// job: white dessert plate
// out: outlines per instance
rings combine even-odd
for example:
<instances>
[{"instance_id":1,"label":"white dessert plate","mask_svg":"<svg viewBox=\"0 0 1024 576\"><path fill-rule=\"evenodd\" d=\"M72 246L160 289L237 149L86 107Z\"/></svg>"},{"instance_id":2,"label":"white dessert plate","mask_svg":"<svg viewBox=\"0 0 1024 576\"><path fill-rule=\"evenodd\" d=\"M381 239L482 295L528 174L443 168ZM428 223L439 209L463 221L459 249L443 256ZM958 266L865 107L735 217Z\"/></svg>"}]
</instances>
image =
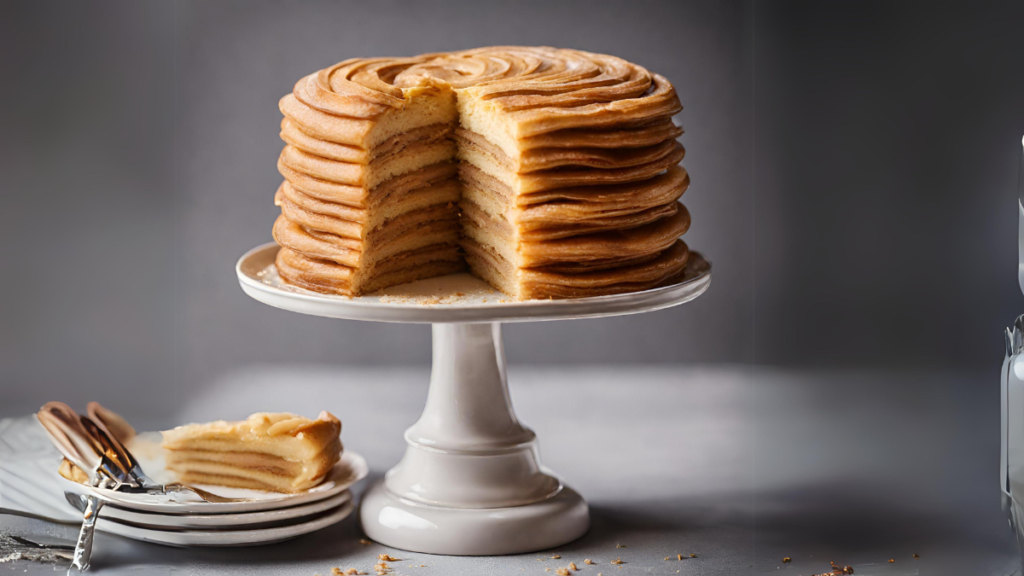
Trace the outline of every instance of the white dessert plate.
<instances>
[{"instance_id":1,"label":"white dessert plate","mask_svg":"<svg viewBox=\"0 0 1024 576\"><path fill-rule=\"evenodd\" d=\"M182 547L215 547L248 546L278 542L293 538L325 528L339 522L348 516L354 508L353 503L349 501L328 513L305 522L268 528L241 530L183 530L147 528L125 524L113 520L99 521L96 525L99 530L134 539L160 544Z\"/></svg>"},{"instance_id":2,"label":"white dessert plate","mask_svg":"<svg viewBox=\"0 0 1024 576\"><path fill-rule=\"evenodd\" d=\"M165 514L211 514L246 513L286 508L323 500L342 493L368 474L368 464L362 456L346 449L339 460L322 484L303 492L289 494L228 487L197 484L196 486L219 496L230 498L246 498L252 501L219 503L203 501L191 493L183 493L175 496L174 501L164 496L128 493L91 487L68 480L58 475L61 487L67 492L78 494L93 495L109 503L128 509ZM166 472L149 465L139 455L139 460L146 472L157 481L166 482Z\"/></svg>"},{"instance_id":3,"label":"white dessert plate","mask_svg":"<svg viewBox=\"0 0 1024 576\"><path fill-rule=\"evenodd\" d=\"M236 273L243 291L258 301L286 310L325 317L370 321L414 323L521 322L603 317L658 310L678 305L694 299L709 287L711 280L711 264L699 252L691 252L682 280L675 284L638 292L572 299L515 301L478 278L466 273L448 275L394 286L375 293L354 298L313 292L287 284L281 280L274 263L280 247L274 242L251 249L236 263Z\"/></svg>"},{"instance_id":4,"label":"white dessert plate","mask_svg":"<svg viewBox=\"0 0 1024 576\"><path fill-rule=\"evenodd\" d=\"M220 529L250 527L256 525L270 526L296 522L301 519L311 517L340 506L351 500L351 492L347 490L325 499L302 505L273 510L239 513L211 514L167 514L126 509L113 504L101 507L100 518L130 523L137 526L156 529L173 528L198 529L207 528L216 528Z\"/></svg>"}]
</instances>

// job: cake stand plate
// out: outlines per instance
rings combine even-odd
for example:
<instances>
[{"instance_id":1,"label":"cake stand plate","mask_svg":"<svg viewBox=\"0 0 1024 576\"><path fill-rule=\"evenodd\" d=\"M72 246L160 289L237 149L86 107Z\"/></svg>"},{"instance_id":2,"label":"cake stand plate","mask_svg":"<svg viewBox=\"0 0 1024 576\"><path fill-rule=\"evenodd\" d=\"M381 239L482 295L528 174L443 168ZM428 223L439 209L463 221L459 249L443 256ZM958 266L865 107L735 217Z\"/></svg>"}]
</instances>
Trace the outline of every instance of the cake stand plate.
<instances>
[{"instance_id":1,"label":"cake stand plate","mask_svg":"<svg viewBox=\"0 0 1024 576\"><path fill-rule=\"evenodd\" d=\"M500 323L606 317L659 310L687 302L704 293L711 281L711 264L698 253L692 253L683 279L677 284L640 292L569 300L514 301L469 274L458 274L396 286L372 295L352 298L319 294L282 283L273 263L279 246L272 243L250 250L235 266L242 289L255 299L281 309L324 317L370 321L432 324L433 362L426 406L418 421L404 433L408 446L402 460L366 492L360 506L360 520L368 537L388 546L418 552L455 555L493 555L523 553L555 547L580 538L589 528L589 511L583 498L540 465L535 434L517 420L509 399Z\"/></svg>"}]
</instances>

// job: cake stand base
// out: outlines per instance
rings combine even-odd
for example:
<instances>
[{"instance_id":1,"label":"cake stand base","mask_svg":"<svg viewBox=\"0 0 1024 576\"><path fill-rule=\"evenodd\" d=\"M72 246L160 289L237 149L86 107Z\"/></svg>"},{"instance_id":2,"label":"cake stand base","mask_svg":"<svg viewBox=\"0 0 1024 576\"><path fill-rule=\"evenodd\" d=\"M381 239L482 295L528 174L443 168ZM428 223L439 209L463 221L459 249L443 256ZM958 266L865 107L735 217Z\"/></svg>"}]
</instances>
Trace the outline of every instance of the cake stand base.
<instances>
[{"instance_id":1,"label":"cake stand base","mask_svg":"<svg viewBox=\"0 0 1024 576\"><path fill-rule=\"evenodd\" d=\"M430 385L424 410L418 421L404 433L408 449L400 462L364 495L359 513L365 534L375 541L404 550L453 555L496 555L529 552L561 545L582 536L589 528L589 513L585 500L540 467L536 437L531 430L521 425L512 410L507 385L500 323L458 324L433 324L433 358Z\"/></svg>"},{"instance_id":2,"label":"cake stand base","mask_svg":"<svg viewBox=\"0 0 1024 576\"><path fill-rule=\"evenodd\" d=\"M566 486L555 496L534 504L492 509L463 509L423 505L399 498L388 491L382 480L370 487L361 500L360 519L367 537L385 545L409 551L451 555L499 555L531 552L556 547L578 539L588 531L589 515L587 504L580 495Z\"/></svg>"}]
</instances>

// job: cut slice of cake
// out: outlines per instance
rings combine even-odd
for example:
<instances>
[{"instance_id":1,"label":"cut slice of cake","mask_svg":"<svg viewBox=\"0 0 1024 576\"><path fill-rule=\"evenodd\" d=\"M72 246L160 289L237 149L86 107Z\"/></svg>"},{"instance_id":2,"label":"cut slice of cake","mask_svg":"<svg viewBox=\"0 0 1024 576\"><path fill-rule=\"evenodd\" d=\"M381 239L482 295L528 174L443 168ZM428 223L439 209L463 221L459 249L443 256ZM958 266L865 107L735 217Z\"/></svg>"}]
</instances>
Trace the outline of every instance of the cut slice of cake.
<instances>
[{"instance_id":1,"label":"cut slice of cake","mask_svg":"<svg viewBox=\"0 0 1024 576\"><path fill-rule=\"evenodd\" d=\"M190 424L162 432L167 468L176 473L180 481L186 484L208 484L289 493L304 491L319 484L339 460L342 449L340 438L341 422L328 412L322 412L316 420L285 413L256 413L244 420L235 422L219 421L203 424Z\"/></svg>"}]
</instances>

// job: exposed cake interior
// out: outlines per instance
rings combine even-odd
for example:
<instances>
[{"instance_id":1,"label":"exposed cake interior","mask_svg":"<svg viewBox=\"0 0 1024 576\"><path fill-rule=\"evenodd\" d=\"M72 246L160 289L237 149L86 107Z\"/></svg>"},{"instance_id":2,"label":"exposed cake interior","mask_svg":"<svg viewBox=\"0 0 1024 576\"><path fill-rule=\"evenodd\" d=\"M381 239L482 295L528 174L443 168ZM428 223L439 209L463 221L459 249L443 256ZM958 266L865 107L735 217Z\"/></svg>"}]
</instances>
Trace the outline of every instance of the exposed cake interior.
<instances>
[{"instance_id":1,"label":"exposed cake interior","mask_svg":"<svg viewBox=\"0 0 1024 576\"><path fill-rule=\"evenodd\" d=\"M288 282L317 291L349 295L363 294L396 284L459 271L465 268L515 299L586 296L656 287L680 274L689 252L678 238L689 227L689 214L677 201L689 183L685 171L676 165L684 153L675 139L681 132L667 116L593 129L560 129L525 137L514 118L471 89L455 89L439 82L403 90L405 105L374 117L372 122L320 113L288 96L281 103L286 116L281 135L287 144L278 163L285 178L274 199L282 210L273 234L282 247L277 260L278 271Z\"/></svg>"},{"instance_id":2,"label":"exposed cake interior","mask_svg":"<svg viewBox=\"0 0 1024 576\"><path fill-rule=\"evenodd\" d=\"M409 90L407 107L383 114L363 138L369 148L320 140L285 122L281 136L288 143L278 163L286 177L274 200L283 210L274 227L274 236L283 247L277 261L280 274L291 283L310 289L352 295L371 292L388 286L465 269L459 246L460 233L458 203L462 195L454 160L456 148L451 136L457 116L454 91L443 86Z\"/></svg>"}]
</instances>

